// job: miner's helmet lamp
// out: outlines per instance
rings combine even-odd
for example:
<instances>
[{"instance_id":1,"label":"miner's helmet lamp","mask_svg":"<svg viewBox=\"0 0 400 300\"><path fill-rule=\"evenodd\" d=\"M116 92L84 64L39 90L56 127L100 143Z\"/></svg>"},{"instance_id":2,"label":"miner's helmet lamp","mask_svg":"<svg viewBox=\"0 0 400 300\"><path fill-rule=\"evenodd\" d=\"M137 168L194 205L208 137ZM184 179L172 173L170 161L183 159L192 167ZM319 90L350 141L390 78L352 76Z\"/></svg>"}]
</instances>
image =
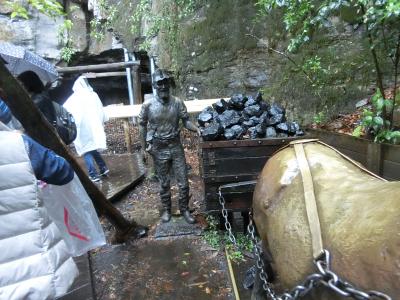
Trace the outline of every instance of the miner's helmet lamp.
<instances>
[{"instance_id":1,"label":"miner's helmet lamp","mask_svg":"<svg viewBox=\"0 0 400 300\"><path fill-rule=\"evenodd\" d=\"M169 75L164 71L159 69L153 75L153 85L156 89L161 86L166 84L170 84L171 83L171 79Z\"/></svg>"}]
</instances>

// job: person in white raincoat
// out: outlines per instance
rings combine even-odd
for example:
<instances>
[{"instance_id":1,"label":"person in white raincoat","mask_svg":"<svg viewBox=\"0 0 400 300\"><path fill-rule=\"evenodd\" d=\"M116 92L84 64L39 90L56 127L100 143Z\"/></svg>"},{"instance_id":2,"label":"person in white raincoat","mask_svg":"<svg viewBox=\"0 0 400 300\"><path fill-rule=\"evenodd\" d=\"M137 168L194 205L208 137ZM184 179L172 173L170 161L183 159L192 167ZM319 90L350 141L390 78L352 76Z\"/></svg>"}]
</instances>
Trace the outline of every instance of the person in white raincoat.
<instances>
[{"instance_id":1,"label":"person in white raincoat","mask_svg":"<svg viewBox=\"0 0 400 300\"><path fill-rule=\"evenodd\" d=\"M77 153L81 156L83 155L85 163L87 167L90 179L95 182L100 181L100 176L105 176L110 172L98 150L106 149L106 137L103 125L108 119L103 109L103 106L96 92L93 91L87 80L84 76L80 76L75 82L72 88L74 93L69 97L63 105L74 117L77 128L77 137L74 142ZM94 163L95 161L99 169L98 173Z\"/></svg>"}]
</instances>

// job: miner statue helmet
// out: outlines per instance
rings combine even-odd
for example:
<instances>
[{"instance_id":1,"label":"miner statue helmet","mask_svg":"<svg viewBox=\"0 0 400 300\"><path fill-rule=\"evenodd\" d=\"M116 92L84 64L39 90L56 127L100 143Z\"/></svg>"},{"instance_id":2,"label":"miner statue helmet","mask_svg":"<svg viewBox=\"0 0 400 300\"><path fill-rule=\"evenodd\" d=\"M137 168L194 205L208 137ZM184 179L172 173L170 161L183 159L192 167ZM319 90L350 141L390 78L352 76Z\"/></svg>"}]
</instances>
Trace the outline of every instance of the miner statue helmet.
<instances>
[{"instance_id":1,"label":"miner statue helmet","mask_svg":"<svg viewBox=\"0 0 400 300\"><path fill-rule=\"evenodd\" d=\"M153 86L156 91L157 96L164 101L168 101L169 99L170 93L170 87L171 79L169 75L164 71L160 69L157 69L153 75L152 77L153 81Z\"/></svg>"},{"instance_id":2,"label":"miner statue helmet","mask_svg":"<svg viewBox=\"0 0 400 300\"><path fill-rule=\"evenodd\" d=\"M165 83L169 84L171 80L170 76L163 70L161 69L157 69L154 73L152 77L153 81L153 87L157 89L161 83Z\"/></svg>"}]
</instances>

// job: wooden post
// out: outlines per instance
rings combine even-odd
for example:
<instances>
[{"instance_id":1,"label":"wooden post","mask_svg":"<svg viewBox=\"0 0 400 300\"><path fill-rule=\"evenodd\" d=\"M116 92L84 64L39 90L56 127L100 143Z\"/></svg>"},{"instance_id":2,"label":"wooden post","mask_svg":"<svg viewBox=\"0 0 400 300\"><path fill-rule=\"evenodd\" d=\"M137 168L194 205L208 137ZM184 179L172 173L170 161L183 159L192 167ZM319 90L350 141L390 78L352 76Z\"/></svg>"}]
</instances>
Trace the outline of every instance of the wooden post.
<instances>
[{"instance_id":1,"label":"wooden post","mask_svg":"<svg viewBox=\"0 0 400 300\"><path fill-rule=\"evenodd\" d=\"M124 118L123 120L123 124L125 139L125 143L127 148L127 152L130 153L132 153L132 140L130 135L129 126L129 122L127 118Z\"/></svg>"},{"instance_id":2,"label":"wooden post","mask_svg":"<svg viewBox=\"0 0 400 300\"><path fill-rule=\"evenodd\" d=\"M367 169L378 175L381 175L382 156L381 153L381 144L370 142L368 144L366 156L367 158Z\"/></svg>"},{"instance_id":3,"label":"wooden post","mask_svg":"<svg viewBox=\"0 0 400 300\"><path fill-rule=\"evenodd\" d=\"M43 116L34 104L25 90L9 72L2 62L0 62L0 89L4 97L4 101L9 107L13 114L21 123L29 136L47 148L51 149L59 155L65 158L71 165L91 199L94 205L98 211L106 216L109 221L115 226L118 240L122 240L126 235L137 227L137 222L126 220L120 212L107 200L105 196L88 177L82 169L73 155L65 145L58 135L56 131Z\"/></svg>"},{"instance_id":4,"label":"wooden post","mask_svg":"<svg viewBox=\"0 0 400 300\"><path fill-rule=\"evenodd\" d=\"M143 102L142 95L141 80L139 70L139 68L135 67L137 68L131 68L132 82L132 86L134 94L134 104L142 104Z\"/></svg>"}]
</instances>

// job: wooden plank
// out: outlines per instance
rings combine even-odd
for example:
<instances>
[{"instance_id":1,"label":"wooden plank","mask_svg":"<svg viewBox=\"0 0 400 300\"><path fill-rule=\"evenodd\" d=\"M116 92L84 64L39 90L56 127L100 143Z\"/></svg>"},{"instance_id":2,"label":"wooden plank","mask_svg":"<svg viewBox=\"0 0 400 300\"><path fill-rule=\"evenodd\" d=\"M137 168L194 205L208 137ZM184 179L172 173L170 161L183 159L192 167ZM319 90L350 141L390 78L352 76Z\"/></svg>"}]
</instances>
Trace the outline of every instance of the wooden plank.
<instances>
[{"instance_id":1,"label":"wooden plank","mask_svg":"<svg viewBox=\"0 0 400 300\"><path fill-rule=\"evenodd\" d=\"M203 149L212 148L218 148L241 147L245 147L268 146L272 146L274 145L282 147L292 141L300 139L308 138L308 136L304 136L300 137L276 138L269 138L242 140L220 141L203 141L199 143L199 147Z\"/></svg>"},{"instance_id":2,"label":"wooden plank","mask_svg":"<svg viewBox=\"0 0 400 300\"><path fill-rule=\"evenodd\" d=\"M135 104L141 104L143 103L142 92L141 79L138 68L133 68L131 69L132 85L133 91Z\"/></svg>"},{"instance_id":3,"label":"wooden plank","mask_svg":"<svg viewBox=\"0 0 400 300\"><path fill-rule=\"evenodd\" d=\"M128 62L123 62L111 63L92 65L79 66L67 67L56 67L58 73L65 73L63 74L72 73L81 73L97 71L105 70L108 71L115 69L123 69L129 67L139 67L141 62L137 61L130 61Z\"/></svg>"},{"instance_id":4,"label":"wooden plank","mask_svg":"<svg viewBox=\"0 0 400 300\"><path fill-rule=\"evenodd\" d=\"M312 130L308 130L309 134L332 146L336 148L342 148L350 150L354 152L365 153L367 152L368 145L370 141L365 139L357 138L348 135L331 132L320 130L310 129Z\"/></svg>"},{"instance_id":5,"label":"wooden plank","mask_svg":"<svg viewBox=\"0 0 400 300\"><path fill-rule=\"evenodd\" d=\"M382 158L385 160L387 160L395 162L400 163L400 145L396 145L382 144Z\"/></svg>"},{"instance_id":6,"label":"wooden plank","mask_svg":"<svg viewBox=\"0 0 400 300\"><path fill-rule=\"evenodd\" d=\"M381 144L373 143L369 143L367 149L366 165L367 169L379 175L381 174L381 161L382 163L381 154Z\"/></svg>"},{"instance_id":7,"label":"wooden plank","mask_svg":"<svg viewBox=\"0 0 400 300\"><path fill-rule=\"evenodd\" d=\"M278 150L283 147L280 145L273 145L269 146L245 147L227 148L223 148L207 149L203 157L203 164L211 164L219 159L227 159L246 158L250 158L248 159L259 157L271 156Z\"/></svg>"},{"instance_id":8,"label":"wooden plank","mask_svg":"<svg viewBox=\"0 0 400 300\"><path fill-rule=\"evenodd\" d=\"M94 299L90 265L89 258L89 253L75 258L74 259L80 273L67 293L61 297L57 298L59 300L74 300L79 299L86 300L90 300Z\"/></svg>"},{"instance_id":9,"label":"wooden plank","mask_svg":"<svg viewBox=\"0 0 400 300\"><path fill-rule=\"evenodd\" d=\"M125 143L127 147L127 151L128 153L132 153L132 141L129 130L129 123L127 119L123 119L123 126L125 139Z\"/></svg>"},{"instance_id":10,"label":"wooden plank","mask_svg":"<svg viewBox=\"0 0 400 300\"><path fill-rule=\"evenodd\" d=\"M382 163L382 172L381 176L386 179L389 180L400 180L400 162L396 162L385 160L383 160Z\"/></svg>"},{"instance_id":11,"label":"wooden plank","mask_svg":"<svg viewBox=\"0 0 400 300\"><path fill-rule=\"evenodd\" d=\"M261 157L251 157L228 159L221 159L215 160L215 165L204 165L204 171L203 178L212 177L222 177L226 176L233 175L238 179L234 181L239 181L240 175L243 174L253 174L258 175L266 163L270 156L265 156Z\"/></svg>"},{"instance_id":12,"label":"wooden plank","mask_svg":"<svg viewBox=\"0 0 400 300\"><path fill-rule=\"evenodd\" d=\"M93 72L90 72L81 74L87 78L96 78L113 77L127 76L126 72L105 72L97 73Z\"/></svg>"},{"instance_id":13,"label":"wooden plank","mask_svg":"<svg viewBox=\"0 0 400 300\"><path fill-rule=\"evenodd\" d=\"M360 163L364 166L366 167L367 163L367 157L366 153L363 153L357 152L343 148L334 147L337 149L337 150L354 160Z\"/></svg>"},{"instance_id":14,"label":"wooden plank","mask_svg":"<svg viewBox=\"0 0 400 300\"><path fill-rule=\"evenodd\" d=\"M109 118L121 118L138 117L141 109L141 104L137 104L135 105L114 105L104 106L104 110ZM188 113L199 113L205 108L220 100L221 98L215 99L208 99L198 100L184 101L188 111Z\"/></svg>"},{"instance_id":15,"label":"wooden plank","mask_svg":"<svg viewBox=\"0 0 400 300\"><path fill-rule=\"evenodd\" d=\"M233 175L217 176L210 176L206 177L204 176L202 177L204 181L206 184L211 183L216 183L223 184L236 182L243 181L253 180L257 180L258 178L259 173L256 174L253 173L249 174L237 174Z\"/></svg>"}]
</instances>

